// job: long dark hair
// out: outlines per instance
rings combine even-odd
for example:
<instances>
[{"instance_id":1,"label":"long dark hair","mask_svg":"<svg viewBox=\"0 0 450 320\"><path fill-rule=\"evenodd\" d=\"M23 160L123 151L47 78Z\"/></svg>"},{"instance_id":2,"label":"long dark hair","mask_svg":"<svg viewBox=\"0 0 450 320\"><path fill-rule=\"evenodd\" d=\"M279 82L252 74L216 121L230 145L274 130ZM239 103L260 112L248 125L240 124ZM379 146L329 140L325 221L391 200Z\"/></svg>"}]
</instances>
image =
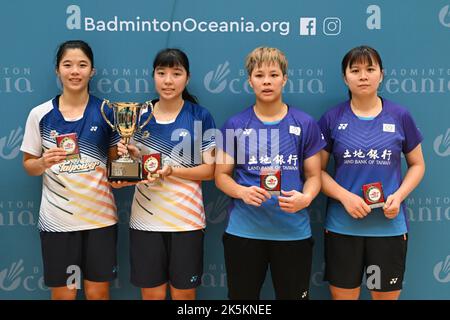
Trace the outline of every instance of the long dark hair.
<instances>
[{"instance_id":1,"label":"long dark hair","mask_svg":"<svg viewBox=\"0 0 450 320\"><path fill-rule=\"evenodd\" d=\"M179 49L173 48L167 48L158 52L153 62L153 76L157 67L169 67L182 66L186 70L188 78L190 76L189 61L187 56L184 52ZM189 93L186 86L182 93L182 98L196 104L198 104L197 98Z\"/></svg>"},{"instance_id":2,"label":"long dark hair","mask_svg":"<svg viewBox=\"0 0 450 320\"><path fill-rule=\"evenodd\" d=\"M56 63L55 67L57 71L59 69L59 65L63 57L67 50L72 49L80 49L87 57L91 63L91 69L95 68L94 67L94 57L93 52L91 48L87 42L80 40L71 40L64 42L59 45L56 55ZM90 89L90 86L88 83L88 87L87 89L89 94Z\"/></svg>"},{"instance_id":3,"label":"long dark hair","mask_svg":"<svg viewBox=\"0 0 450 320\"><path fill-rule=\"evenodd\" d=\"M353 48L342 58L341 67L343 76L345 76L346 69L356 63L368 63L369 67L373 65L374 61L379 65L381 71L383 71L383 66L382 62L381 57L377 51L374 48L364 45ZM352 97L350 90L349 91L349 97Z\"/></svg>"},{"instance_id":4,"label":"long dark hair","mask_svg":"<svg viewBox=\"0 0 450 320\"><path fill-rule=\"evenodd\" d=\"M58 69L62 58L66 51L70 49L80 49L87 56L91 63L92 68L94 68L94 57L93 52L89 44L84 41L80 40L69 40L59 45L56 56L56 69Z\"/></svg>"}]
</instances>

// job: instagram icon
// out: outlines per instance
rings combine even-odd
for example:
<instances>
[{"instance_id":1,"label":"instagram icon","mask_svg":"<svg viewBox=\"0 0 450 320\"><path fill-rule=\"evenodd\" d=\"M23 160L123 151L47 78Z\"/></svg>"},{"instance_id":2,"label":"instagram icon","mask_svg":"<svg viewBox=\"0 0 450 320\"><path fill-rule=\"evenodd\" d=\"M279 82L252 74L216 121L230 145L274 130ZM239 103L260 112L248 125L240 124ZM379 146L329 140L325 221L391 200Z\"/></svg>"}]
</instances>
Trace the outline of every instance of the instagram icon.
<instances>
[{"instance_id":1,"label":"instagram icon","mask_svg":"<svg viewBox=\"0 0 450 320\"><path fill-rule=\"evenodd\" d=\"M336 35L340 34L341 30L341 21L339 18L335 17L328 17L324 19L323 24L323 31L325 35Z\"/></svg>"}]
</instances>

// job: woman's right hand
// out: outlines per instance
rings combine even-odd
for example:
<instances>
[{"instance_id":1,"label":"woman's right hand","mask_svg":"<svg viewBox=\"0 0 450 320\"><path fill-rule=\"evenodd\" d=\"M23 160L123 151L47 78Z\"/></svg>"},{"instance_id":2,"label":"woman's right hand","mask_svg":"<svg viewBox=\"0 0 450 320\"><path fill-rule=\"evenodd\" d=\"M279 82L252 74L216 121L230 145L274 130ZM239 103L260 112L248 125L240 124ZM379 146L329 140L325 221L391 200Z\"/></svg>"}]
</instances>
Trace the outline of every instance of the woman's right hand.
<instances>
[{"instance_id":1,"label":"woman's right hand","mask_svg":"<svg viewBox=\"0 0 450 320\"><path fill-rule=\"evenodd\" d=\"M42 165L43 165L45 169L51 168L54 165L58 164L62 162L66 159L67 154L65 150L61 148L56 147L47 150L43 153L41 157Z\"/></svg>"},{"instance_id":2,"label":"woman's right hand","mask_svg":"<svg viewBox=\"0 0 450 320\"><path fill-rule=\"evenodd\" d=\"M121 156L127 154L128 152L133 159L139 158L140 154L140 152L138 148L134 145L130 144L128 144L126 148L125 143L125 142L122 138L117 145L117 147L118 155Z\"/></svg>"},{"instance_id":3,"label":"woman's right hand","mask_svg":"<svg viewBox=\"0 0 450 320\"><path fill-rule=\"evenodd\" d=\"M249 187L242 187L239 193L240 194L240 198L244 201L244 203L258 207L261 206L262 203L271 198L271 194L267 191L259 187L255 186L251 186Z\"/></svg>"},{"instance_id":4,"label":"woman's right hand","mask_svg":"<svg viewBox=\"0 0 450 320\"><path fill-rule=\"evenodd\" d=\"M356 219L360 219L365 217L371 212L371 208L367 205L363 199L357 195L351 192L348 192L342 200L341 198L341 202L349 215Z\"/></svg>"}]
</instances>

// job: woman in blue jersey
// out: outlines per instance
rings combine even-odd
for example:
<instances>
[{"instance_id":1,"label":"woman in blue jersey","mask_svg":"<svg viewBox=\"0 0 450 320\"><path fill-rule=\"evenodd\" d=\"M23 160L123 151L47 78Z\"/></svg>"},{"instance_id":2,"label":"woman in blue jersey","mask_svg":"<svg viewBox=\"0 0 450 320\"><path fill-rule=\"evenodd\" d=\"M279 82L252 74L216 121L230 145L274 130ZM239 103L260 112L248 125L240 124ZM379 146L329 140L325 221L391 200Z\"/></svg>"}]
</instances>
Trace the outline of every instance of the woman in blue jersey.
<instances>
[{"instance_id":1,"label":"woman in blue jersey","mask_svg":"<svg viewBox=\"0 0 450 320\"><path fill-rule=\"evenodd\" d=\"M342 60L342 73L350 94L350 99L331 109L322 116L319 123L327 145L321 153L322 159L322 191L329 197L325 227L325 279L329 282L332 299L358 299L364 272L367 277L367 287L371 290L372 299L397 299L400 294L405 268L407 244L407 220L403 201L420 182L424 174L425 166L421 148L422 135L418 130L409 112L403 107L378 95L377 90L383 79L383 68L380 56L375 49L365 46L360 46L349 51ZM334 156L335 164L334 175L330 175L326 170L330 154ZM401 177L401 153L405 155L408 169L404 178Z\"/></svg>"},{"instance_id":2,"label":"woman in blue jersey","mask_svg":"<svg viewBox=\"0 0 450 320\"><path fill-rule=\"evenodd\" d=\"M248 74L248 81L255 94L256 102L239 113L227 120L222 129L223 142L218 151L216 164L215 177L217 187L233 199L229 211L229 220L223 239L228 287L228 295L230 299L258 299L269 266L277 299L308 299L313 245L307 208L320 190L320 151L324 146L319 127L312 117L294 107L283 102L282 91L287 79L287 61L285 55L276 48L260 47L255 49L247 56L246 67Z\"/></svg>"},{"instance_id":3,"label":"woman in blue jersey","mask_svg":"<svg viewBox=\"0 0 450 320\"><path fill-rule=\"evenodd\" d=\"M212 180L214 171L214 120L206 109L198 105L196 99L189 94L186 87L189 81L190 74L188 57L182 50L169 48L159 52L153 62L153 74L155 85L159 98L152 101L154 109L143 113L141 121L145 121L148 117L152 117L148 124L134 136L134 142L128 145L129 154L135 158L142 158L145 164L148 156L159 158L162 163L162 168L156 172L157 177L148 175L146 180L136 185L131 212L130 225L130 244L131 282L136 286L141 287L142 299L165 299L168 288L172 299L181 300L195 299L196 289L200 284L203 271L203 247L204 229L206 225L201 184L201 180ZM123 144L119 143L118 147L119 155L128 152ZM122 186L131 184L121 182L113 185Z\"/></svg>"},{"instance_id":4,"label":"woman in blue jersey","mask_svg":"<svg viewBox=\"0 0 450 320\"><path fill-rule=\"evenodd\" d=\"M24 153L23 164L28 174L43 177L42 197L39 215L39 224L44 270L44 282L51 290L51 299L76 299L77 289L81 289L80 276L84 278L84 288L87 299L109 299L109 282L116 277L116 247L117 219L114 198L107 180L106 169L108 155L113 156L115 150L112 131L103 119L100 110L101 100L89 94L88 90L89 82L94 74L94 63L93 52L87 43L78 40L66 42L60 45L56 58L56 72L62 84L62 93L54 98L32 109L27 121L21 149Z\"/></svg>"}]
</instances>

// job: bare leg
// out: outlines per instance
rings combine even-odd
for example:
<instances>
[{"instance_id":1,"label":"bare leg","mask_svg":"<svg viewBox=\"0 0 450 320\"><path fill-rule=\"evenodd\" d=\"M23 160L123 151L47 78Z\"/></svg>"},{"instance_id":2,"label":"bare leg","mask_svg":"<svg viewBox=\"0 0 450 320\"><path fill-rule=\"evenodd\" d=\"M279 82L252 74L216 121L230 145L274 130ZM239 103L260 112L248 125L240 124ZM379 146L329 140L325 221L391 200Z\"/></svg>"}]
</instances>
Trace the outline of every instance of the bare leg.
<instances>
[{"instance_id":1,"label":"bare leg","mask_svg":"<svg viewBox=\"0 0 450 320\"><path fill-rule=\"evenodd\" d=\"M395 290L397 291L381 292L375 291L371 291L371 295L373 300L398 300L399 296L400 296L401 290Z\"/></svg>"},{"instance_id":2,"label":"bare leg","mask_svg":"<svg viewBox=\"0 0 450 320\"><path fill-rule=\"evenodd\" d=\"M145 300L166 300L167 283L165 283L161 285L156 287L150 288L143 288L141 289L142 299Z\"/></svg>"},{"instance_id":3,"label":"bare leg","mask_svg":"<svg viewBox=\"0 0 450 320\"><path fill-rule=\"evenodd\" d=\"M189 289L179 289L175 288L172 286L170 286L170 291L172 300L195 300L196 298L196 290L195 288Z\"/></svg>"},{"instance_id":4,"label":"bare leg","mask_svg":"<svg viewBox=\"0 0 450 320\"><path fill-rule=\"evenodd\" d=\"M360 291L360 287L349 289L341 288L330 285L330 289L331 295L333 300L357 300L359 299Z\"/></svg>"},{"instance_id":5,"label":"bare leg","mask_svg":"<svg viewBox=\"0 0 450 320\"><path fill-rule=\"evenodd\" d=\"M51 299L54 300L75 300L77 295L77 291L76 287L70 288L66 286L62 286L64 287L52 287L51 290Z\"/></svg>"},{"instance_id":6,"label":"bare leg","mask_svg":"<svg viewBox=\"0 0 450 320\"><path fill-rule=\"evenodd\" d=\"M110 296L109 295L109 282L96 282L85 280L84 281L84 285L85 295L87 300L109 300Z\"/></svg>"}]
</instances>

